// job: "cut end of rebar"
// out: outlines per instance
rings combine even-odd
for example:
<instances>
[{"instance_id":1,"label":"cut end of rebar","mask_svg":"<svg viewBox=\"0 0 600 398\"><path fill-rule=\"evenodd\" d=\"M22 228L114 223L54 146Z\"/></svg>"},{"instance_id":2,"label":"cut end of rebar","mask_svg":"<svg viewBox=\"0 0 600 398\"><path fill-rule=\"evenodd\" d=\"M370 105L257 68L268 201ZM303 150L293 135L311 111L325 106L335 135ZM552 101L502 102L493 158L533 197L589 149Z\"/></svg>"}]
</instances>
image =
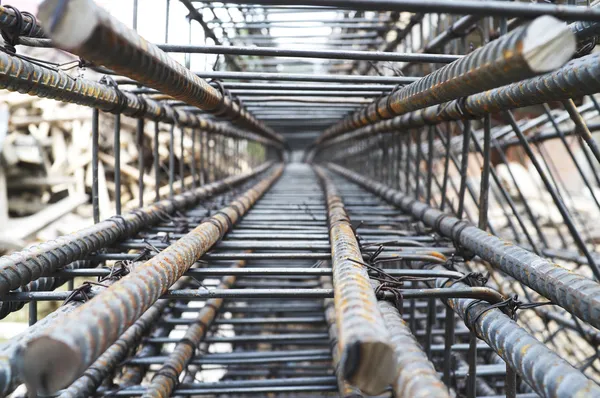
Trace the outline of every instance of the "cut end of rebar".
<instances>
[{"instance_id":1,"label":"cut end of rebar","mask_svg":"<svg viewBox=\"0 0 600 398\"><path fill-rule=\"evenodd\" d=\"M348 345L342 354L341 360L344 378L352 385L358 388L365 393L371 395L377 395L383 393L386 389L393 381L397 373L396 358L394 350L392 346L384 342L356 342Z\"/></svg>"},{"instance_id":2,"label":"cut end of rebar","mask_svg":"<svg viewBox=\"0 0 600 398\"><path fill-rule=\"evenodd\" d=\"M40 6L37 16L45 32L57 46L67 50L77 48L87 41L93 33L98 23L98 15L96 11L96 7L92 0L45 0Z\"/></svg>"},{"instance_id":3,"label":"cut end of rebar","mask_svg":"<svg viewBox=\"0 0 600 398\"><path fill-rule=\"evenodd\" d=\"M52 394L59 390L68 386L79 376L79 370L81 366L81 361L80 357L73 349L63 342L46 336L42 336L30 342L25 349L20 365L23 379L29 391L40 393L44 395Z\"/></svg>"},{"instance_id":4,"label":"cut end of rebar","mask_svg":"<svg viewBox=\"0 0 600 398\"><path fill-rule=\"evenodd\" d=\"M523 44L523 55L532 72L541 73L551 71L563 65L570 60L576 50L576 40L575 36L565 23L551 16L542 16L531 22L527 28Z\"/></svg>"}]
</instances>

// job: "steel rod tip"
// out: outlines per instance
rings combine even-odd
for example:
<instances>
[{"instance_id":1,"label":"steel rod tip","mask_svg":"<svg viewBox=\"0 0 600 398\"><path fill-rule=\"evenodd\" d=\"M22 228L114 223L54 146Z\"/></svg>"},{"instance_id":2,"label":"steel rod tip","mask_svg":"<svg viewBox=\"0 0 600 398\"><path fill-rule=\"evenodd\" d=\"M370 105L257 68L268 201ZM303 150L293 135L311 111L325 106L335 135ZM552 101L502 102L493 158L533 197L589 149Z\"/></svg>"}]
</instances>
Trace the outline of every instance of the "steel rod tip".
<instances>
[{"instance_id":1,"label":"steel rod tip","mask_svg":"<svg viewBox=\"0 0 600 398\"><path fill-rule=\"evenodd\" d=\"M66 0L46 0L40 5L37 16L44 29L52 40L59 46L66 49L73 49L78 47L87 40L93 34L98 22L98 17L95 11L97 7L92 0Z\"/></svg>"},{"instance_id":2,"label":"steel rod tip","mask_svg":"<svg viewBox=\"0 0 600 398\"><path fill-rule=\"evenodd\" d=\"M575 35L564 22L550 16L543 16L534 20L527 28L525 39L523 41L523 55L530 68L533 72L540 73L551 71L565 64L575 53L577 45Z\"/></svg>"},{"instance_id":3,"label":"steel rod tip","mask_svg":"<svg viewBox=\"0 0 600 398\"><path fill-rule=\"evenodd\" d=\"M66 387L79 376L80 370L82 366L80 356L70 346L63 342L47 336L41 336L31 341L30 341L23 353L20 369L24 381L29 391L45 395L53 394L59 390Z\"/></svg>"},{"instance_id":4,"label":"steel rod tip","mask_svg":"<svg viewBox=\"0 0 600 398\"><path fill-rule=\"evenodd\" d=\"M377 395L383 393L395 379L397 372L396 359L393 347L389 344L385 342L357 342L347 345L345 350L342 354L341 363L345 379L351 384L357 387L362 391L370 395Z\"/></svg>"}]
</instances>

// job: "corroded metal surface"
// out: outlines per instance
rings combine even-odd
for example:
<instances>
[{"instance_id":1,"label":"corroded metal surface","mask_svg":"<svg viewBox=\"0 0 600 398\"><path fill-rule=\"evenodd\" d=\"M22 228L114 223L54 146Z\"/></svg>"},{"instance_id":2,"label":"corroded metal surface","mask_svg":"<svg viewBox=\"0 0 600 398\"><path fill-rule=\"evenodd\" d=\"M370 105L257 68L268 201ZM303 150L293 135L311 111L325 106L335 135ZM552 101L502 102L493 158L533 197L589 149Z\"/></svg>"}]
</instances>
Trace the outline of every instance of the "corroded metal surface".
<instances>
[{"instance_id":1,"label":"corroded metal surface","mask_svg":"<svg viewBox=\"0 0 600 398\"><path fill-rule=\"evenodd\" d=\"M395 353L389 341L389 335L377 306L377 301L369 280L366 268L362 264L362 255L341 198L324 170L316 165L315 171L321 180L326 197L328 209L329 228L332 258L334 298L341 356L340 365L344 376L349 382L368 394L379 394L394 378Z\"/></svg>"},{"instance_id":2,"label":"corroded metal surface","mask_svg":"<svg viewBox=\"0 0 600 398\"><path fill-rule=\"evenodd\" d=\"M600 386L588 378L582 373L535 338L508 316L498 309L489 309L486 302L475 302L471 299L449 299L448 303L471 328L476 331L477 335L492 347L494 351L512 367L534 391L544 397L585 397L600 396ZM464 287L464 283L458 282L451 285L450 289ZM448 284L438 280L439 287Z\"/></svg>"},{"instance_id":3,"label":"corroded metal surface","mask_svg":"<svg viewBox=\"0 0 600 398\"><path fill-rule=\"evenodd\" d=\"M58 310L53 312L48 316L33 325L24 332L8 342L0 345L0 395L5 396L13 392L17 386L23 383L23 376L20 368L23 352L27 344L50 329L54 324L61 321L67 316L81 306L83 302L79 300L70 300L62 304ZM86 290L90 296L98 293L105 288L103 287L92 285ZM110 286L116 282L119 278L112 278L103 281L103 286ZM131 263L130 268L134 269L141 263ZM94 372L93 366L87 371Z\"/></svg>"},{"instance_id":4,"label":"corroded metal surface","mask_svg":"<svg viewBox=\"0 0 600 398\"><path fill-rule=\"evenodd\" d=\"M4 52L0 52L0 88L76 104L97 108L108 112L121 113L129 116L147 118L151 120L173 123L183 127L195 127L213 133L255 141L280 148L281 144L268 138L235 127L228 124L207 120L189 112L185 112L148 98L144 98L124 91L120 91L115 87L79 77L75 78L58 69L49 69L27 60L10 55Z\"/></svg>"},{"instance_id":5,"label":"corroded metal surface","mask_svg":"<svg viewBox=\"0 0 600 398\"><path fill-rule=\"evenodd\" d=\"M28 37L41 38L45 37L44 33L41 28L36 19L27 14L22 14L21 16L22 20L19 32L15 32L21 35L26 34ZM17 28L18 18L14 9L0 6L0 26L2 29L13 30Z\"/></svg>"},{"instance_id":6,"label":"corroded metal surface","mask_svg":"<svg viewBox=\"0 0 600 398\"><path fill-rule=\"evenodd\" d=\"M225 191L232 186L238 185L263 172L273 164L267 163L252 171L236 176L228 177L224 179L176 196L172 199L163 200L152 205L118 216L112 217L99 223L69 235L62 236L55 240L32 246L22 251L6 256L0 257L0 297L12 290L19 288L77 260L81 259L95 251L139 231L142 227L156 223L166 216L189 207L204 199ZM36 283L23 291L38 290L53 290L42 288L48 284L53 284L52 280L44 280L41 287Z\"/></svg>"},{"instance_id":7,"label":"corroded metal surface","mask_svg":"<svg viewBox=\"0 0 600 398\"><path fill-rule=\"evenodd\" d=\"M350 133L325 142L321 145L328 146L335 145L348 140L360 138L381 133L388 133L403 129L415 128L443 122L483 117L487 114L554 101L560 101L595 93L600 90L600 81L597 77L600 73L600 54L594 53L568 62L562 67L552 72L469 96L463 99L432 106L383 121L377 122L355 130Z\"/></svg>"},{"instance_id":8,"label":"corroded metal surface","mask_svg":"<svg viewBox=\"0 0 600 398\"><path fill-rule=\"evenodd\" d=\"M461 59L443 67L421 79L378 100L362 110L353 114L327 130L318 138L317 143L321 143L338 135L378 121L419 109L466 96L492 88L502 86L533 75L540 72L532 70L524 50L526 40L533 41L532 33L527 31L535 22L526 26L520 27L508 34L487 44ZM556 55L566 62L575 50L574 34L565 26L557 20L552 24L548 24L546 32L547 37L561 37L564 53ZM538 43L539 49L552 44L552 39Z\"/></svg>"},{"instance_id":9,"label":"corroded metal surface","mask_svg":"<svg viewBox=\"0 0 600 398\"><path fill-rule=\"evenodd\" d=\"M165 398L171 396L176 385L176 382L184 371L199 345L203 339L222 306L224 299L220 298L207 300L194 322L187 329L181 343L177 344L176 346L162 366L155 374L142 397L147 398ZM226 276L221 279L218 289L227 289L232 287L236 280L236 276ZM241 259L234 267L245 267L245 261Z\"/></svg>"},{"instance_id":10,"label":"corroded metal surface","mask_svg":"<svg viewBox=\"0 0 600 398\"><path fill-rule=\"evenodd\" d=\"M340 364L341 356L338 335L335 305L333 299L325 299L324 301L325 315L327 323L334 368L336 375L339 393L341 398L361 398L364 396L359 389L349 384L344 378ZM332 289L331 277L321 277L321 286L326 289Z\"/></svg>"},{"instance_id":11,"label":"corroded metal surface","mask_svg":"<svg viewBox=\"0 0 600 398\"><path fill-rule=\"evenodd\" d=\"M279 165L271 174L182 238L93 299L29 343L23 356L25 381L34 390L45 392L53 392L67 385L82 374L89 365L97 358L183 275L185 271L222 237L225 232L241 217L281 174L283 166Z\"/></svg>"},{"instance_id":12,"label":"corroded metal surface","mask_svg":"<svg viewBox=\"0 0 600 398\"><path fill-rule=\"evenodd\" d=\"M398 373L392 385L395 397L415 398L438 397L443 398L452 396L440 378L434 366L428 358L425 353L396 308L388 301L379 301L378 306L391 337L391 341L394 345L397 358Z\"/></svg>"},{"instance_id":13,"label":"corroded metal surface","mask_svg":"<svg viewBox=\"0 0 600 398\"><path fill-rule=\"evenodd\" d=\"M283 138L254 117L236 102L226 96L170 57L156 46L150 43L91 1L85 0L68 1L64 10L59 2L49 0L40 5L39 17L49 36L54 40L56 45L94 62L112 69L121 74L203 110L221 112L231 119L238 119L243 124L259 134L281 143ZM74 21L81 18L92 25L75 31L71 28Z\"/></svg>"},{"instance_id":14,"label":"corroded metal surface","mask_svg":"<svg viewBox=\"0 0 600 398\"><path fill-rule=\"evenodd\" d=\"M368 179L340 166L329 164L330 168L375 193L415 217L461 246L469 250L491 264L562 307L566 310L596 327L600 327L600 284L594 281L540 257L531 252L470 225L466 222L422 203L382 184Z\"/></svg>"}]
</instances>

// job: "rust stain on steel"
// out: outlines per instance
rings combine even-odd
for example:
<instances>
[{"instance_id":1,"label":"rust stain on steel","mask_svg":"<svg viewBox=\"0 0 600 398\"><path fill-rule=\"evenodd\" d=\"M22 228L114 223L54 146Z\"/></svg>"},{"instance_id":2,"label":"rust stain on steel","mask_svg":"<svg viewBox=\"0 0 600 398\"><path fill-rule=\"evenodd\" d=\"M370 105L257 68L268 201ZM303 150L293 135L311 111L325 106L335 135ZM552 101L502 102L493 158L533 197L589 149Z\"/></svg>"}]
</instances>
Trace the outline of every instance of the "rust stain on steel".
<instances>
[{"instance_id":1,"label":"rust stain on steel","mask_svg":"<svg viewBox=\"0 0 600 398\"><path fill-rule=\"evenodd\" d=\"M541 104L546 102L561 101L576 97L594 94L600 91L600 81L597 77L600 73L600 54L595 53L583 57L574 59L552 72L501 87L496 88L466 97L463 101L456 100L418 110L387 120L378 122L358 129L352 132L323 143L323 147L335 145L348 140L377 134L395 132L399 130L422 127L426 125L449 121L480 118L486 114L500 112L506 110Z\"/></svg>"},{"instance_id":2,"label":"rust stain on steel","mask_svg":"<svg viewBox=\"0 0 600 398\"><path fill-rule=\"evenodd\" d=\"M418 342L395 307L387 301L378 301L378 307L382 314L385 324L391 335L391 341L394 345L397 358L397 376L392 386L396 398L427 398L431 397L448 398L452 396Z\"/></svg>"},{"instance_id":3,"label":"rust stain on steel","mask_svg":"<svg viewBox=\"0 0 600 398\"><path fill-rule=\"evenodd\" d=\"M529 29L535 22L522 26L463 57L404 87L399 89L361 109L325 131L317 140L318 144L344 133L366 126L372 123L444 102L465 97L492 88L501 86L533 76L537 73L530 65L526 55L523 51L523 45L526 39L531 40ZM560 21L556 19L554 24L546 29L553 30L568 42L568 36L572 39L572 52L563 58L566 62L575 50L575 35ZM552 42L548 40L539 47L546 46Z\"/></svg>"},{"instance_id":4,"label":"rust stain on steel","mask_svg":"<svg viewBox=\"0 0 600 398\"><path fill-rule=\"evenodd\" d=\"M505 241L465 222L431 207L382 184L364 177L340 166L329 163L328 167L378 195L406 212L416 217L445 237L452 239L455 243L477 255L482 259L521 282L535 291L596 328L600 328L600 284L593 280L569 271L535 254L516 245L505 245Z\"/></svg>"},{"instance_id":5,"label":"rust stain on steel","mask_svg":"<svg viewBox=\"0 0 600 398\"><path fill-rule=\"evenodd\" d=\"M60 4L55 1L46 1L41 4L38 14L42 25L52 29L47 32L57 46L104 66L147 86L204 110L218 112L224 116L238 120L246 127L262 135L280 143L284 141L283 137L259 121L230 97L225 95L191 72L153 44L148 42L136 33L93 2L86 0L70 0L61 14L58 10ZM76 19L86 18L93 27L76 31L68 28Z\"/></svg>"},{"instance_id":6,"label":"rust stain on steel","mask_svg":"<svg viewBox=\"0 0 600 398\"><path fill-rule=\"evenodd\" d=\"M169 200L163 200L146 207L118 216L113 217L74 233L60 237L54 240L32 246L26 249L7 256L0 257L0 297L11 291L80 259L97 250L135 233L145 226L151 225L161 220L167 214L171 214L178 210L184 210L207 198L240 184L261 173L271 166L269 162L241 175L229 177L176 196Z\"/></svg>"},{"instance_id":7,"label":"rust stain on steel","mask_svg":"<svg viewBox=\"0 0 600 398\"><path fill-rule=\"evenodd\" d=\"M274 147L281 148L281 144L271 139L240 129L228 124L202 119L191 113L185 112L145 97L141 97L124 91L120 91L111 86L82 78L75 78L60 70L54 70L43 67L28 61L2 52L0 56L0 88L76 104L97 108L104 111L123 114L134 117L143 117L151 120L172 123L185 127L197 127L212 133L250 140Z\"/></svg>"},{"instance_id":8,"label":"rust stain on steel","mask_svg":"<svg viewBox=\"0 0 600 398\"><path fill-rule=\"evenodd\" d=\"M333 275L334 299L341 357L340 363L343 374L346 380L368 394L375 395L381 393L391 383L395 376L395 356L394 349L389 340L390 336L377 306L377 302L366 269L354 261L362 262L362 255L342 201L334 186L321 167L315 166L314 169L321 181L327 200Z\"/></svg>"},{"instance_id":9,"label":"rust stain on steel","mask_svg":"<svg viewBox=\"0 0 600 398\"><path fill-rule=\"evenodd\" d=\"M363 396L359 389L349 384L344 378L340 362L341 360L341 355L339 341L338 337L339 333L336 322L337 322L334 300L330 298L324 300L325 316L328 327L328 332L330 340L330 345L332 353L333 365L336 375L339 393L341 398L362 398ZM333 289L331 277L327 276L324 276L320 278L322 288L327 289Z\"/></svg>"},{"instance_id":10,"label":"rust stain on steel","mask_svg":"<svg viewBox=\"0 0 600 398\"><path fill-rule=\"evenodd\" d=\"M24 377L31 390L51 393L66 386L82 374L89 365L97 358L130 326L173 285L194 262L209 250L238 219L250 209L243 199L238 198L206 221L122 279L82 306L49 330L28 344L23 354L23 365ZM253 205L281 175L284 166L278 165L273 172L240 196L248 198Z\"/></svg>"},{"instance_id":11,"label":"rust stain on steel","mask_svg":"<svg viewBox=\"0 0 600 398\"><path fill-rule=\"evenodd\" d=\"M195 349L202 341L215 318L225 299L220 298L208 299L204 306L200 311L194 323L190 325L182 339L186 343L178 343L158 372L156 372L150 384L142 396L142 398L165 398L171 395L176 386L175 380L178 380L180 376L195 353ZM237 277L229 275L222 278L220 283L217 289L227 289L232 287ZM245 266L245 260L240 260L233 267L237 268Z\"/></svg>"}]
</instances>

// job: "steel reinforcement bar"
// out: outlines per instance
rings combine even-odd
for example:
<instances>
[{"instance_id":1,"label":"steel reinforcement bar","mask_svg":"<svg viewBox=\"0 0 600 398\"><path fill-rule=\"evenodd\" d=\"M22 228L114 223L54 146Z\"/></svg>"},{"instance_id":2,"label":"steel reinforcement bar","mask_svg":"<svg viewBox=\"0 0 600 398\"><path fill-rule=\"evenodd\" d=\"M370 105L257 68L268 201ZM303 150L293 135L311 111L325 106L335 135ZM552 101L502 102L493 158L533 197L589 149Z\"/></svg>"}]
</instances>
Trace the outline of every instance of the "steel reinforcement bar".
<instances>
[{"instance_id":1,"label":"steel reinforcement bar","mask_svg":"<svg viewBox=\"0 0 600 398\"><path fill-rule=\"evenodd\" d=\"M391 341L394 346L397 358L397 376L392 386L396 398L425 398L429 397L450 398L451 396L447 386L443 383L432 362L430 361L396 307L387 301L379 300L378 306L391 337Z\"/></svg>"},{"instance_id":2,"label":"steel reinforcement bar","mask_svg":"<svg viewBox=\"0 0 600 398\"><path fill-rule=\"evenodd\" d=\"M172 97L204 110L236 120L260 135L280 143L284 142L283 137L257 120L239 104L225 93L213 87L174 60L156 46L146 41L134 31L130 29L92 1L88 0L72 0L66 3L60 0L46 0L40 7L38 15L43 26L55 45L96 63L102 65Z\"/></svg>"},{"instance_id":3,"label":"steel reinforcement bar","mask_svg":"<svg viewBox=\"0 0 600 398\"><path fill-rule=\"evenodd\" d=\"M175 243L139 267L134 271L70 314L43 334L30 342L24 350L23 359L24 379L30 390L45 393L52 393L66 386L78 377L126 330L149 308L204 254L241 218L281 175L284 166L278 165L273 172L201 224Z\"/></svg>"},{"instance_id":4,"label":"steel reinforcement bar","mask_svg":"<svg viewBox=\"0 0 600 398\"><path fill-rule=\"evenodd\" d=\"M600 54L596 53L572 60L560 68L552 72L467 97L461 100L457 100L429 107L387 120L375 123L323 143L317 150L351 139L357 139L371 135L393 132L401 129L416 128L448 121L480 118L488 114L528 106L541 104L547 102L566 100L596 93L600 90Z\"/></svg>"},{"instance_id":5,"label":"steel reinforcement bar","mask_svg":"<svg viewBox=\"0 0 600 398\"><path fill-rule=\"evenodd\" d=\"M60 237L54 240L33 246L7 256L0 257L0 298L10 291L25 285L85 257L89 254L137 232L142 228L155 223L178 210L183 210L196 204L202 200L223 192L230 188L247 181L263 172L273 165L270 161L249 172L236 176L226 178L185 193L177 195L172 199L164 200L119 216L115 216L74 233Z\"/></svg>"},{"instance_id":6,"label":"steel reinforcement bar","mask_svg":"<svg viewBox=\"0 0 600 398\"><path fill-rule=\"evenodd\" d=\"M596 396L600 394L600 386L591 380L530 334L507 315L499 309L490 309L489 303L471 299L459 298L448 298L447 303L463 320L466 326L475 332L482 339L536 392L543 397L581 397ZM436 286L454 289L462 289L469 286L461 281L449 282L443 279L436 279ZM443 269L442 265L435 268Z\"/></svg>"},{"instance_id":7,"label":"steel reinforcement bar","mask_svg":"<svg viewBox=\"0 0 600 398\"><path fill-rule=\"evenodd\" d=\"M195 127L213 133L255 141L267 145L281 148L281 144L277 142L259 135L236 128L228 124L215 122L201 118L190 112L183 112L174 108L145 97L138 96L119 89L113 86L81 78L74 78L61 70L52 69L0 51L0 88L45 98L87 106L113 113L120 113L133 117L142 118L176 124L183 127Z\"/></svg>"},{"instance_id":8,"label":"steel reinforcement bar","mask_svg":"<svg viewBox=\"0 0 600 398\"><path fill-rule=\"evenodd\" d=\"M317 141L317 145L336 136L379 121L437 104L457 99L492 88L502 86L536 74L553 70L561 66L570 59L575 50L575 37L566 25L551 17L545 16L537 19L525 26L520 27L508 34L474 51L463 58L441 68L423 78L380 99L326 130Z\"/></svg>"},{"instance_id":9,"label":"steel reinforcement bar","mask_svg":"<svg viewBox=\"0 0 600 398\"><path fill-rule=\"evenodd\" d=\"M366 268L360 264L363 260L361 252L342 200L333 184L322 168L316 166L314 169L320 180L326 197L328 212L329 232L331 249L334 296L340 352L340 366L345 379L365 393L373 395L381 393L395 378L395 353L390 341L390 336L377 305L377 301Z\"/></svg>"},{"instance_id":10,"label":"steel reinforcement bar","mask_svg":"<svg viewBox=\"0 0 600 398\"><path fill-rule=\"evenodd\" d=\"M22 376L19 368L22 352L25 346L32 340L43 333L70 313L82 305L82 302L77 300L68 300L61 305L59 310L53 312L48 316L44 318L32 325L26 331L3 345L0 351L0 395L5 396L13 392L17 386L23 383ZM98 293L102 289L113 284L118 280L118 277L109 277L102 281L104 287L91 285L87 294L91 296ZM128 269L135 269L141 262L131 263Z\"/></svg>"},{"instance_id":11,"label":"steel reinforcement bar","mask_svg":"<svg viewBox=\"0 0 600 398\"><path fill-rule=\"evenodd\" d=\"M25 35L27 37L38 38L42 38L46 37L35 17L29 13L22 13L12 7L6 6L0 6L0 28L6 31L13 31L15 36ZM14 31L19 28L18 32Z\"/></svg>"},{"instance_id":12,"label":"steel reinforcement bar","mask_svg":"<svg viewBox=\"0 0 600 398\"><path fill-rule=\"evenodd\" d=\"M333 366L335 371L339 394L341 398L363 398L363 395L359 389L349 384L344 378L340 364L341 356L339 342L339 332L336 325L337 319L335 308L334 299L329 298L324 300L324 309L328 332L330 346L332 354ZM332 289L333 287L331 277L328 276L320 278L322 288L327 289Z\"/></svg>"},{"instance_id":13,"label":"steel reinforcement bar","mask_svg":"<svg viewBox=\"0 0 600 398\"><path fill-rule=\"evenodd\" d=\"M355 182L411 215L444 236L453 240L454 243L473 253L497 268L521 282L535 291L596 328L600 328L600 284L538 256L531 252L499 238L471 225L467 222L433 208L383 184L371 180L345 168L329 163L328 168Z\"/></svg>"},{"instance_id":14,"label":"steel reinforcement bar","mask_svg":"<svg viewBox=\"0 0 600 398\"><path fill-rule=\"evenodd\" d=\"M195 353L196 349L203 339L222 306L225 299L221 298L207 300L202 309L198 314L196 320L188 328L180 343L175 347L161 367L155 374L146 390L142 396L144 398L165 398L171 396L176 386L180 376L184 371ZM220 283L217 288L222 289L228 289L232 287L236 280L235 276L230 275L222 278ZM245 266L245 260L240 260L233 267L241 267Z\"/></svg>"},{"instance_id":15,"label":"steel reinforcement bar","mask_svg":"<svg viewBox=\"0 0 600 398\"><path fill-rule=\"evenodd\" d=\"M83 398L92 396L105 379L111 375L123 362L131 352L132 347L137 347L138 345L164 313L169 304L169 300L161 299L152 306L128 329L83 373L83 375L76 380L66 389L59 394L57 398ZM180 279L174 286L181 287L185 285L184 281Z\"/></svg>"}]
</instances>

